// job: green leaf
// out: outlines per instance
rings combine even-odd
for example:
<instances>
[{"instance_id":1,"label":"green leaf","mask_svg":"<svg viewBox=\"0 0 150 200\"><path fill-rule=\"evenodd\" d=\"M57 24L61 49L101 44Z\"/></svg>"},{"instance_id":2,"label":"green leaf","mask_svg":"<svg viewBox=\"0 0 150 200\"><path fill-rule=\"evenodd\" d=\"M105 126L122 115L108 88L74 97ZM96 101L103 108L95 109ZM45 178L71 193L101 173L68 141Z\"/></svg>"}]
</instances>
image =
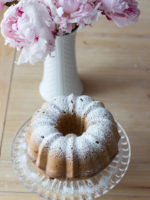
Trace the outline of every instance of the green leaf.
<instances>
[{"instance_id":1,"label":"green leaf","mask_svg":"<svg viewBox=\"0 0 150 200\"><path fill-rule=\"evenodd\" d=\"M8 8L9 7L18 3L18 1L14 0L16 1L8 2L5 4Z\"/></svg>"}]
</instances>

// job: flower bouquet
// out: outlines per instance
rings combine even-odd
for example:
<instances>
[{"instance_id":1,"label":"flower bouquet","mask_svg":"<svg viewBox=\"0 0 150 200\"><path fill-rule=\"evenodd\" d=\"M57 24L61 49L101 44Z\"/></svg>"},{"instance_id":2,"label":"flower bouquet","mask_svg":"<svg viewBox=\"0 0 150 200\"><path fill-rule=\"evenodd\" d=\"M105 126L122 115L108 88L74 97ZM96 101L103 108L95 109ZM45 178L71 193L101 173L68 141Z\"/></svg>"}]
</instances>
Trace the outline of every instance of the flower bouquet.
<instances>
[{"instance_id":1,"label":"flower bouquet","mask_svg":"<svg viewBox=\"0 0 150 200\"><path fill-rule=\"evenodd\" d=\"M4 17L1 23L1 32L5 40L6 44L10 44L11 47L17 48L17 50L22 50L17 63L20 64L28 62L34 64L39 61L44 61L44 68L43 79L40 85L40 92L43 98L48 101L54 96L61 95L67 95L72 92L77 95L81 94L83 88L78 76L76 68L75 49L75 33L78 28L83 28L88 25L90 25L99 18L100 15L105 15L108 20L112 21L120 27L122 27L130 24L136 22L140 13L135 0L19 0L21 1L13 0L0 0L0 10L2 10L5 4L9 7L4 14Z\"/></svg>"}]
</instances>

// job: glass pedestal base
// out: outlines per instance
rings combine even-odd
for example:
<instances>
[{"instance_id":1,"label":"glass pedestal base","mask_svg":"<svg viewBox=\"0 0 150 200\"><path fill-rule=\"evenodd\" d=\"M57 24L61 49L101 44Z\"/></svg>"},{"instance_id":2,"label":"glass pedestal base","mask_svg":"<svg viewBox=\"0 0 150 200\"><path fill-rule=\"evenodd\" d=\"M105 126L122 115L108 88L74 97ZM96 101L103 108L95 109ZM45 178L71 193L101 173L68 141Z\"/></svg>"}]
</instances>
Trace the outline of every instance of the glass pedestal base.
<instances>
[{"instance_id":1,"label":"glass pedestal base","mask_svg":"<svg viewBox=\"0 0 150 200\"><path fill-rule=\"evenodd\" d=\"M36 193L40 196L46 199L51 200L92 200L101 196L105 194L117 185L122 178L125 174L129 165L131 155L130 146L129 140L124 130L121 125L117 122L119 133L121 137L119 143L119 152L109 165L105 169L94 176L86 179L70 180L48 179L43 175L36 171L28 157L27 158L25 137L30 123L29 119L20 129L14 139L12 146L12 161L15 172L18 177L27 188L31 191Z\"/></svg>"}]
</instances>

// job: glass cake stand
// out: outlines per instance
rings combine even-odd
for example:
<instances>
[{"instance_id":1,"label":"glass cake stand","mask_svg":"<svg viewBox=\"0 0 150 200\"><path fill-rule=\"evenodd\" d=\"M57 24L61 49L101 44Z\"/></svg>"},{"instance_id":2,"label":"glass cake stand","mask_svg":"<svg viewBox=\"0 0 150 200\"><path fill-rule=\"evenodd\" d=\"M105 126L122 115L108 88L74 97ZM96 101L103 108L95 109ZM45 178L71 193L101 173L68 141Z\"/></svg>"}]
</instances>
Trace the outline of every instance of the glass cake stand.
<instances>
[{"instance_id":1,"label":"glass cake stand","mask_svg":"<svg viewBox=\"0 0 150 200\"><path fill-rule=\"evenodd\" d=\"M14 139L12 146L12 161L15 172L18 177L25 186L31 191L46 199L51 200L92 200L101 196L105 194L113 188L118 184L125 174L129 165L131 155L130 144L129 140L124 130L121 125L117 122L119 133L121 137L119 141L119 152L109 165L105 169L94 176L86 179L70 180L48 179L43 175L38 172L33 166L31 162L27 157L26 148L25 136L27 132L30 123L30 119L24 123L17 133Z\"/></svg>"}]
</instances>

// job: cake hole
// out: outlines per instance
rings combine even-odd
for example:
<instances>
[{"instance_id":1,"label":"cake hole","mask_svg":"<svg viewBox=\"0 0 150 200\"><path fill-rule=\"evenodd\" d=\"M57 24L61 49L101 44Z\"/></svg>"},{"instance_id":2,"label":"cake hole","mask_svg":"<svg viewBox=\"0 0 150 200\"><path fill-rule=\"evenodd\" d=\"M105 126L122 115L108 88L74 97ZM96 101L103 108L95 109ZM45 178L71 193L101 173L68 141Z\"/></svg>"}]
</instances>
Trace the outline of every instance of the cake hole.
<instances>
[{"instance_id":1,"label":"cake hole","mask_svg":"<svg viewBox=\"0 0 150 200\"><path fill-rule=\"evenodd\" d=\"M74 115L71 114L73 113L68 113L66 114L61 116L58 121L56 127L56 129L60 132L65 136L68 134L72 134L71 133L76 135L77 136L83 135L81 134L86 131L87 127L87 125L84 119L83 119L79 116L77 116L74 112Z\"/></svg>"}]
</instances>

